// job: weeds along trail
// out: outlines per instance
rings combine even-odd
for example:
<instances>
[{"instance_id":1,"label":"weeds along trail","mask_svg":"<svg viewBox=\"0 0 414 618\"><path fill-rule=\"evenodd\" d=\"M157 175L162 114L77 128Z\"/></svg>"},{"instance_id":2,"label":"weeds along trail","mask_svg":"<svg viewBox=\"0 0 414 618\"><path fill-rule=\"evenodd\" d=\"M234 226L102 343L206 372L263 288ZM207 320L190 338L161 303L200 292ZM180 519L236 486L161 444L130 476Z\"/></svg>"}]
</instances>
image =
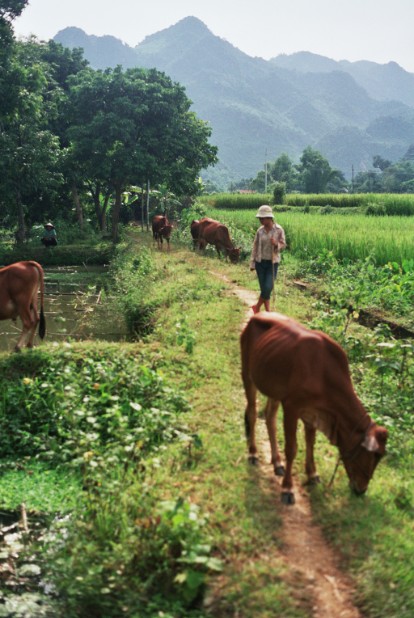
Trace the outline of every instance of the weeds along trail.
<instances>
[{"instance_id":1,"label":"weeds along trail","mask_svg":"<svg viewBox=\"0 0 414 618\"><path fill-rule=\"evenodd\" d=\"M321 529L313 523L310 502L306 492L296 479L297 494L296 505L283 506L280 498L281 484L274 475L273 468L270 463L270 448L264 421L260 418L257 426L258 446L260 454L260 474L267 478L267 482L272 484L276 496L275 503L283 520L282 537L282 553L289 570L293 577L298 573L305 584L304 594L310 598L314 616L320 618L363 618L361 614L352 601L355 593L351 579L339 569L339 557L324 539ZM236 296L249 307L243 325L248 322L252 314L250 307L257 300L257 294L234 284L227 276L213 271L212 274L228 284L230 292Z\"/></svg>"}]
</instances>

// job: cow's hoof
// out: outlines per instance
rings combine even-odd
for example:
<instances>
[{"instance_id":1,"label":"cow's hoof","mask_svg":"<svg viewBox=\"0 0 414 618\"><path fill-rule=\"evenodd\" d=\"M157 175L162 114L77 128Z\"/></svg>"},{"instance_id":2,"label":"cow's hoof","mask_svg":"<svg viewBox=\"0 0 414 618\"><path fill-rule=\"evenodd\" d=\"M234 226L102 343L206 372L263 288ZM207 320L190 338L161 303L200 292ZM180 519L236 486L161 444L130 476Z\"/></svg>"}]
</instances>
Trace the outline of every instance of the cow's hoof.
<instances>
[{"instance_id":1,"label":"cow's hoof","mask_svg":"<svg viewBox=\"0 0 414 618\"><path fill-rule=\"evenodd\" d=\"M282 492L281 496L281 500L283 504L287 505L291 505L295 504L295 498L293 492Z\"/></svg>"},{"instance_id":2,"label":"cow's hoof","mask_svg":"<svg viewBox=\"0 0 414 618\"><path fill-rule=\"evenodd\" d=\"M14 349L15 354L16 353L20 353L21 352L21 348L16 346Z\"/></svg>"},{"instance_id":3,"label":"cow's hoof","mask_svg":"<svg viewBox=\"0 0 414 618\"><path fill-rule=\"evenodd\" d=\"M252 455L250 456L249 456L248 460L251 465L258 465L259 463L259 458L257 456L253 455Z\"/></svg>"},{"instance_id":4,"label":"cow's hoof","mask_svg":"<svg viewBox=\"0 0 414 618\"><path fill-rule=\"evenodd\" d=\"M320 485L318 484L322 481L321 480L319 476L312 476L306 481L305 485L308 487L312 487L315 485Z\"/></svg>"},{"instance_id":5,"label":"cow's hoof","mask_svg":"<svg viewBox=\"0 0 414 618\"><path fill-rule=\"evenodd\" d=\"M274 472L276 476L283 477L285 473L285 469L283 465L279 465L274 467Z\"/></svg>"}]
</instances>

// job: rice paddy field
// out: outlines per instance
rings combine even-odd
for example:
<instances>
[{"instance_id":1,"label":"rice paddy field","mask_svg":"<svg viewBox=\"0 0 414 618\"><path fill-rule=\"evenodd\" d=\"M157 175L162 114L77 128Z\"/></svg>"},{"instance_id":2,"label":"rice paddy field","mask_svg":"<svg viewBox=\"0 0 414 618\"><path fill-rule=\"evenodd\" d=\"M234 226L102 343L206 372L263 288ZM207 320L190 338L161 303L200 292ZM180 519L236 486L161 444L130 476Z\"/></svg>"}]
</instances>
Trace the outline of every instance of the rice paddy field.
<instances>
[{"instance_id":1,"label":"rice paddy field","mask_svg":"<svg viewBox=\"0 0 414 618\"><path fill-rule=\"evenodd\" d=\"M285 195L283 206L300 208L309 207L330 207L339 209L350 208L364 212L369 207L382 208L385 214L390 215L410 216L414 215L414 194L372 193L350 194L312 194L292 193ZM268 204L273 203L273 196L268 193L261 194L257 193L239 194L219 193L203 197L203 201L210 207L224 209L243 209L256 208L262 204Z\"/></svg>"},{"instance_id":2,"label":"rice paddy field","mask_svg":"<svg viewBox=\"0 0 414 618\"><path fill-rule=\"evenodd\" d=\"M276 220L285 230L288 246L291 252L299 257L313 256L327 250L332 251L337 259L360 260L371 256L379 266L393 261L400 264L414 259L414 217L400 216L368 217L362 214L321 214L317 212L307 213L294 211L278 212L276 207ZM209 208L207 215L227 224L238 241L237 232L246 235L246 246L251 240L252 236L257 229L256 209L246 209L238 210Z\"/></svg>"}]
</instances>

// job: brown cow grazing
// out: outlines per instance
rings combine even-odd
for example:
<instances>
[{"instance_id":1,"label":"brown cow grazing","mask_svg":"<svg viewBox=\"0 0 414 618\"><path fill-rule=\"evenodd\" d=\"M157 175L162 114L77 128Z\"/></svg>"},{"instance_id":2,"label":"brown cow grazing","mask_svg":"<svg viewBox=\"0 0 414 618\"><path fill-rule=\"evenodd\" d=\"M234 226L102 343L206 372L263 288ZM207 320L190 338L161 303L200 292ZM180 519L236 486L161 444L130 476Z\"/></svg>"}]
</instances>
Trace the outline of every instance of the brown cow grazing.
<instances>
[{"instance_id":1,"label":"brown cow grazing","mask_svg":"<svg viewBox=\"0 0 414 618\"><path fill-rule=\"evenodd\" d=\"M247 400L245 422L250 462L257 463L257 452L255 440L256 406L256 394L258 390L268 397L265 409L265 417L271 448L272 463L276 475L284 476L282 486L282 501L286 504L293 504L292 466L297 450L296 432L299 419L304 422L306 445L306 473L310 484L318 481L313 455L316 429L323 431L333 445L337 446L353 490L357 494L364 494L380 459L385 453L387 430L372 421L354 391L345 352L335 341L322 332L309 330L294 320L277 313L265 313L252 316L241 336L242 377ZM283 468L276 441L276 414L280 401L283 407L284 420L286 472Z\"/></svg>"},{"instance_id":2,"label":"brown cow grazing","mask_svg":"<svg viewBox=\"0 0 414 618\"><path fill-rule=\"evenodd\" d=\"M210 244L215 246L218 254L220 257L222 250L232 263L238 263L240 255L240 248L235 248L230 238L229 232L227 227L219 222L210 218L202 218L198 224L198 237L199 249L205 249L206 245Z\"/></svg>"},{"instance_id":3,"label":"brown cow grazing","mask_svg":"<svg viewBox=\"0 0 414 618\"><path fill-rule=\"evenodd\" d=\"M15 320L19 316L22 322L23 329L14 351L19 352L26 343L28 348L32 348L37 325L39 324L39 335L42 340L45 336L46 326L43 308L44 292L44 273L42 267L36 261L21 261L0 269L0 320L10 319ZM39 288L40 290L40 317L37 309Z\"/></svg>"},{"instance_id":4,"label":"brown cow grazing","mask_svg":"<svg viewBox=\"0 0 414 618\"><path fill-rule=\"evenodd\" d=\"M193 249L195 249L198 243L199 233L199 220L193 220L190 225L190 231L193 241Z\"/></svg>"}]
</instances>

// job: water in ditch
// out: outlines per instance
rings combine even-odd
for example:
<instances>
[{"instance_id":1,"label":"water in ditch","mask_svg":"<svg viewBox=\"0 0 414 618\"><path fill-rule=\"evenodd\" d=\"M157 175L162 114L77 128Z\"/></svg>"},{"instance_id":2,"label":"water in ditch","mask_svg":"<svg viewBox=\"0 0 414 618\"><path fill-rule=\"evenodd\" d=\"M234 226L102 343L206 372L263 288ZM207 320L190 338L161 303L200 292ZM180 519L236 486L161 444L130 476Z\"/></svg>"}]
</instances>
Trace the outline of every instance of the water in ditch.
<instances>
[{"instance_id":1,"label":"water in ditch","mask_svg":"<svg viewBox=\"0 0 414 618\"><path fill-rule=\"evenodd\" d=\"M118 341L126 338L126 330L121 317L110 311L106 302L105 281L107 274L107 266L75 266L73 267L55 267L45 268L45 294L44 307L46 322L46 337L44 341L60 343L66 341L75 341L87 339L99 339L109 341ZM19 317L16 322L9 320L0 321L0 352L13 350L21 331L21 323ZM36 333L35 345L39 345L40 339Z\"/></svg>"}]
</instances>

